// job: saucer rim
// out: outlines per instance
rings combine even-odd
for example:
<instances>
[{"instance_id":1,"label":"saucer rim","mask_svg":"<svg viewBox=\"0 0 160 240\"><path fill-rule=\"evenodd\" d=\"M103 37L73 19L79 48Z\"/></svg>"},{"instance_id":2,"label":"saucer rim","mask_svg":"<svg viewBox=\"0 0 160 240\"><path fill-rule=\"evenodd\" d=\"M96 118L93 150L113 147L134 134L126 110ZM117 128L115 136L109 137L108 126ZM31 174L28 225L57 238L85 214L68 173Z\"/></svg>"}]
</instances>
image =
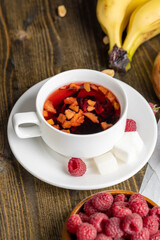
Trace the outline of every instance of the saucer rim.
<instances>
[{"instance_id":1,"label":"saucer rim","mask_svg":"<svg viewBox=\"0 0 160 240\"><path fill-rule=\"evenodd\" d=\"M41 83L41 87L49 78L48 79L42 80L43 81L37 83L30 88L26 91L20 97L16 102L13 107L9 117L7 128L7 135L9 144L12 151L17 160L29 173L42 181L54 186L59 187L66 189L77 190L83 190L100 189L113 186L113 185L118 184L128 179L133 176L144 167L144 166L148 161L152 154L157 141L157 127L154 128L154 136L150 150L147 154L147 158L146 160L141 162L136 169L134 169L124 176L119 179L111 180L111 182L109 185L107 182L91 185L84 186L80 185L76 185L72 186L68 184L61 184L46 180L44 176L40 176L35 173L30 169L27 168L19 158L13 148L10 139L10 135L9 131L10 123L12 126L12 122L11 118L13 114L17 103L19 103L28 92L29 91L34 88L38 87ZM123 84L128 87L133 91L134 91L139 94L139 97L141 97L142 101L148 103L146 100L139 92L129 85L117 79L123 87ZM148 111L150 108L150 113L153 114L154 118L153 119L155 118L155 127L157 124L156 119L154 115L152 110L148 104Z\"/></svg>"}]
</instances>

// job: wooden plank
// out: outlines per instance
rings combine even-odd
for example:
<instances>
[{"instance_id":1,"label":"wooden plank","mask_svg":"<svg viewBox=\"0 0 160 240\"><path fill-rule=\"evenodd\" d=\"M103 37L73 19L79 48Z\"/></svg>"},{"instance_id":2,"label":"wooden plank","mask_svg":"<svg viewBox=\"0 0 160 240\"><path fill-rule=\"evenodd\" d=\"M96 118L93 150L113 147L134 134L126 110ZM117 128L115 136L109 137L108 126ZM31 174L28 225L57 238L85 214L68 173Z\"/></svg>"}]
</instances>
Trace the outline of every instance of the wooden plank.
<instances>
[{"instance_id":1,"label":"wooden plank","mask_svg":"<svg viewBox=\"0 0 160 240\"><path fill-rule=\"evenodd\" d=\"M67 216L80 200L88 196L104 189L83 191L74 191L55 187L42 182L31 175L17 162L10 149L8 144L6 131L8 118L11 110L15 102L25 91L38 82L46 78L66 70L80 68L94 69L99 71L108 68L108 46L103 44L103 37L104 35L96 18L96 0L78 0L74 1L58 0L0 0L0 106L0 214L0 239L7 240L29 240L51 240L49 239L57 240L61 239L61 233L63 224ZM126 73L116 73L115 77L135 88L149 101L160 104L154 93L151 82L151 73L154 60L160 48L160 36L157 36L138 48L133 58L131 70ZM121 183L107 189L122 189L135 191L139 190L145 171L145 167L133 177ZM64 4L67 10L67 14L64 18L60 18L57 14L57 8L59 4Z\"/></svg>"}]
</instances>

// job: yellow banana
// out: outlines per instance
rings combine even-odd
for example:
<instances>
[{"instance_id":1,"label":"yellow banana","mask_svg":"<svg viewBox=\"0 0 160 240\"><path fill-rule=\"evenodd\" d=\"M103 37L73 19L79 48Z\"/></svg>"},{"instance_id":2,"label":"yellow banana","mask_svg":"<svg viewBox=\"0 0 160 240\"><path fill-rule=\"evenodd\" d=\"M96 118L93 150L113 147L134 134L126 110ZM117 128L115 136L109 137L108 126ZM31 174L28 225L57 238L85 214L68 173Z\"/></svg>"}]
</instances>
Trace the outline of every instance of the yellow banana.
<instances>
[{"instance_id":1,"label":"yellow banana","mask_svg":"<svg viewBox=\"0 0 160 240\"><path fill-rule=\"evenodd\" d=\"M118 47L121 47L122 43L122 34L128 22L129 18L131 14L136 8L138 6L145 3L146 2L150 0L98 0L97 3L96 11L97 15L97 18L101 26L103 31L108 35L109 39L110 48L109 50L110 52L116 43Z\"/></svg>"},{"instance_id":2,"label":"yellow banana","mask_svg":"<svg viewBox=\"0 0 160 240\"><path fill-rule=\"evenodd\" d=\"M135 9L130 18L129 24L127 30L127 34L121 49L120 48L119 50L117 46L115 46L110 54L110 66L119 70L122 70L127 71L129 68L130 63L132 60L133 55L138 47L144 42L150 39L160 33L160 0L151 0L140 6ZM120 50L121 54L119 52Z\"/></svg>"}]
</instances>

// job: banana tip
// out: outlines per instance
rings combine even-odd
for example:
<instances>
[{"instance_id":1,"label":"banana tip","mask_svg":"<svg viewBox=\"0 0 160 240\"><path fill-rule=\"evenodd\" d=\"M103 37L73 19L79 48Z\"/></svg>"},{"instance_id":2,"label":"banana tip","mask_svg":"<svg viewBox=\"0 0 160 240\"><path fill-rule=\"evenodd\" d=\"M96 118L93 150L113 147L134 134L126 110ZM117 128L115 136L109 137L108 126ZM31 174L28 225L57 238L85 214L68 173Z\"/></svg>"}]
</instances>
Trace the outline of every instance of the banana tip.
<instances>
[{"instance_id":1,"label":"banana tip","mask_svg":"<svg viewBox=\"0 0 160 240\"><path fill-rule=\"evenodd\" d=\"M130 67L130 62L127 54L127 50L126 52L123 48L120 48L116 45L115 44L109 55L109 66L115 70L119 72L124 72L128 71L128 70Z\"/></svg>"}]
</instances>

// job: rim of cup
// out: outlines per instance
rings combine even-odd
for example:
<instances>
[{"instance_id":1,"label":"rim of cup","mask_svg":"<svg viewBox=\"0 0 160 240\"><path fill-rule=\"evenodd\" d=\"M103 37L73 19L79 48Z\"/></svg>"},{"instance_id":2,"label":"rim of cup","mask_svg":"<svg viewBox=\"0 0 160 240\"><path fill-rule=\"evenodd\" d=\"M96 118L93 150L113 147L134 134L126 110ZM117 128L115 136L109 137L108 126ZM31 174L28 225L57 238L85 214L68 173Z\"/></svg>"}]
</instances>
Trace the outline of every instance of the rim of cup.
<instances>
[{"instance_id":1,"label":"rim of cup","mask_svg":"<svg viewBox=\"0 0 160 240\"><path fill-rule=\"evenodd\" d=\"M53 129L63 135L67 135L71 136L74 135L74 137L82 138L87 137L98 135L101 135L106 133L106 131L109 132L118 125L121 120L126 116L126 114L128 107L128 103L127 96L125 92L121 86L119 82L120 80L115 79L104 73L100 72L96 70L86 69L75 69L71 70L68 70L55 75L45 83L44 84L40 89L37 95L36 100L36 108L39 118L40 116L41 121L45 122L46 125L53 130ZM121 114L119 120L110 128L96 133L86 134L81 134L67 133L57 129L51 126L44 118L42 112L43 108L41 109L39 105L39 100L43 94L43 92L44 88L48 86L51 82L55 81L52 79L56 78L58 79L62 76L66 75L66 76L71 73L76 74L74 73L79 73L77 72L90 73L88 72L98 74L106 78L107 81L112 81L115 86L116 83L119 89L120 89L122 94L125 101L124 110ZM44 101L43 102L43 106L45 101L49 96L51 94L59 88L63 86L67 85L71 83L80 82L89 82L95 84L104 86L103 85L103 84L96 83L85 79L81 81L77 80L79 81L70 80L65 83L61 84L57 84L57 87L50 91L50 93L46 96ZM119 100L115 93L111 90L105 86L107 89L114 93L114 94L118 100L119 102Z\"/></svg>"}]
</instances>

